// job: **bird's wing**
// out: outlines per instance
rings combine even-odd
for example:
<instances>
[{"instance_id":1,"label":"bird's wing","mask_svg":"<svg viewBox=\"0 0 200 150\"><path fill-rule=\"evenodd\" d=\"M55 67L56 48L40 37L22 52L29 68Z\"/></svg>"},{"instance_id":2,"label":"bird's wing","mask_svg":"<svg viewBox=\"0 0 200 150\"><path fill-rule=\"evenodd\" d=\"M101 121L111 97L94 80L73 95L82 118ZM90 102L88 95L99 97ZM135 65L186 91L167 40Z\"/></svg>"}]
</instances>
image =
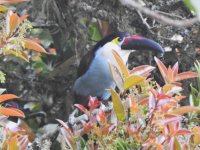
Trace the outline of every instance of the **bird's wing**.
<instances>
[{"instance_id":1,"label":"bird's wing","mask_svg":"<svg viewBox=\"0 0 200 150\"><path fill-rule=\"evenodd\" d=\"M77 72L77 78L78 78L84 74L85 74L89 67L94 57L94 53L96 53L92 50L91 50L87 52L82 58L79 65Z\"/></svg>"}]
</instances>

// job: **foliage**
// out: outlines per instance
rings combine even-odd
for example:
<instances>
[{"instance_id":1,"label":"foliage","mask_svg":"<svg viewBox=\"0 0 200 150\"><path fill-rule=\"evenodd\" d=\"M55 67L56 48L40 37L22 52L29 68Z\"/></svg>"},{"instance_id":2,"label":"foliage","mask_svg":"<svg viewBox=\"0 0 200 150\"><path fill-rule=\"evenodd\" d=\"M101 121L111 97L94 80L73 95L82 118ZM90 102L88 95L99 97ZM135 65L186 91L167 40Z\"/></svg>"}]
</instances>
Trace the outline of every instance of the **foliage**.
<instances>
[{"instance_id":1,"label":"foliage","mask_svg":"<svg viewBox=\"0 0 200 150\"><path fill-rule=\"evenodd\" d=\"M27 19L28 15L20 16L19 17L17 13L13 13L9 8L10 4L15 4L15 3L27 1L28 0L0 0L0 17L1 21L0 26L0 56L13 55L28 62L29 60L29 56L28 49L43 53L47 53L37 40L29 38L26 38L28 31L30 31L32 27L30 22ZM23 150L27 149L28 144L33 140L34 136L32 131L27 124L20 119L25 117L25 115L22 111L17 108L13 107L4 107L3 104L13 99L18 99L19 97L15 95L11 94L2 94L6 89L0 89L0 121L3 140L1 147L2 150ZM8 120L8 116L13 116L19 118L17 123L12 122ZM5 74L0 70L0 82L3 83L5 82Z\"/></svg>"},{"instance_id":2,"label":"foliage","mask_svg":"<svg viewBox=\"0 0 200 150\"><path fill-rule=\"evenodd\" d=\"M0 73L0 83L5 83L6 77L5 79L5 75L1 70Z\"/></svg>"},{"instance_id":3,"label":"foliage","mask_svg":"<svg viewBox=\"0 0 200 150\"><path fill-rule=\"evenodd\" d=\"M199 21L200 19L200 1L196 0L183 0L183 1L185 4L189 9L192 13L196 13L198 17Z\"/></svg>"},{"instance_id":4,"label":"foliage","mask_svg":"<svg viewBox=\"0 0 200 150\"><path fill-rule=\"evenodd\" d=\"M32 39L25 38L26 33L27 35L27 30L29 30L32 28L30 22L29 22L26 20L24 20L28 17L27 15L19 17L17 14L12 12L13 11L8 11L7 16L6 14L6 19L5 21L1 23L1 33L2 33L0 37L0 49L1 55L7 55L11 54L16 56L26 61L29 61L29 58L27 52L23 50L26 49L31 49L39 52L46 53L46 52L43 47L40 46L37 42Z\"/></svg>"},{"instance_id":5,"label":"foliage","mask_svg":"<svg viewBox=\"0 0 200 150\"><path fill-rule=\"evenodd\" d=\"M197 88L193 87L192 84L190 85L191 89L190 100L190 105L195 106L200 106L200 78L197 78ZM195 61L197 62L194 64L195 66L196 71L199 75L200 73L200 65L199 61Z\"/></svg>"},{"instance_id":6,"label":"foliage","mask_svg":"<svg viewBox=\"0 0 200 150\"><path fill-rule=\"evenodd\" d=\"M112 89L111 90L113 110L109 112L104 108L105 106L95 98L90 98L87 110L87 108L79 104L74 105L83 112L87 116L88 120L80 120L80 122L73 125L72 130L62 121L58 120L62 126L61 131L68 146L72 149L77 149L81 144L82 149L117 149L119 150L130 149L190 149L197 148L200 142L199 138L200 134L200 127L192 124L183 125L184 114L198 113L200 109L199 107L191 106L180 106L179 102L186 97L181 94L182 89L183 90L179 81L200 76L194 72L186 72L178 73L178 62L172 68L170 65L167 69L164 64L157 58L155 56L155 60L165 82L165 85L161 87L158 83L151 78L147 78L154 67L146 65L137 67L132 70L128 70L123 64L121 59L117 53L113 52L114 56L117 61L120 68L110 65L110 70L113 78L120 90L119 94ZM88 140L85 140L80 136L87 135Z\"/></svg>"}]
</instances>

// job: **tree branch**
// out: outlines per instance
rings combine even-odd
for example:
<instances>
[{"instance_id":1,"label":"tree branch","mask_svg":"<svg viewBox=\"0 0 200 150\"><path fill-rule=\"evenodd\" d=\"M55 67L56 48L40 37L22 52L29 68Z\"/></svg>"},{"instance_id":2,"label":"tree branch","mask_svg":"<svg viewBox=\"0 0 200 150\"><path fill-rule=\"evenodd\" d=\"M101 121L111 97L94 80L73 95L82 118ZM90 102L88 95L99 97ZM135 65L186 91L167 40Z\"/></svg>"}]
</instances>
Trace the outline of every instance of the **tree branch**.
<instances>
[{"instance_id":1,"label":"tree branch","mask_svg":"<svg viewBox=\"0 0 200 150\"><path fill-rule=\"evenodd\" d=\"M157 13L156 12L149 9L132 0L120 0L121 4L125 6L126 6L131 9L135 9L149 16L154 19L163 24L171 25L177 27L187 27L191 26L196 23L198 22L198 18L196 17L189 19L177 20L177 19L175 20L170 18Z\"/></svg>"}]
</instances>

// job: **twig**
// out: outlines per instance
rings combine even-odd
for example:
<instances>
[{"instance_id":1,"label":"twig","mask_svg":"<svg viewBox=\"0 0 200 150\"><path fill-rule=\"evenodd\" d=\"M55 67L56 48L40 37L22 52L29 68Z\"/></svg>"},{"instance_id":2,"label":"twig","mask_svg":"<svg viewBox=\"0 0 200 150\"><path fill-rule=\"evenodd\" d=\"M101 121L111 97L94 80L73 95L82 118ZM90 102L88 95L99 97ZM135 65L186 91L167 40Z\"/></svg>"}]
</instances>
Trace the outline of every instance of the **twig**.
<instances>
[{"instance_id":1,"label":"twig","mask_svg":"<svg viewBox=\"0 0 200 150\"><path fill-rule=\"evenodd\" d=\"M181 19L183 20L172 19L170 18L157 13L156 12L149 9L132 0L120 0L121 4L125 6L126 6L131 9L135 9L147 15L161 23L174 26L177 27L187 27L191 26L196 23L198 22L198 18L196 17L189 19Z\"/></svg>"},{"instance_id":2,"label":"twig","mask_svg":"<svg viewBox=\"0 0 200 150\"><path fill-rule=\"evenodd\" d=\"M151 29L152 27L148 24L146 20L143 16L141 12L137 10L137 12L142 21L143 25L144 24L151 34L155 34Z\"/></svg>"},{"instance_id":3,"label":"twig","mask_svg":"<svg viewBox=\"0 0 200 150\"><path fill-rule=\"evenodd\" d=\"M163 14L170 17L175 17L181 19L185 19L183 17L175 14L172 14L165 12L157 10L154 12L161 14Z\"/></svg>"}]
</instances>

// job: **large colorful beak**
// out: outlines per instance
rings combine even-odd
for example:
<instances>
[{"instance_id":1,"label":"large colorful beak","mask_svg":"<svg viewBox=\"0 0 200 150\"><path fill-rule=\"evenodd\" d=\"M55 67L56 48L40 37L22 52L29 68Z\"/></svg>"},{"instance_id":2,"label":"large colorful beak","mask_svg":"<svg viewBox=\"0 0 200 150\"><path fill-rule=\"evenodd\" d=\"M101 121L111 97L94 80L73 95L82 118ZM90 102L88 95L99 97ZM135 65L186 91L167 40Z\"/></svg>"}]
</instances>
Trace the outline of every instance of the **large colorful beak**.
<instances>
[{"instance_id":1,"label":"large colorful beak","mask_svg":"<svg viewBox=\"0 0 200 150\"><path fill-rule=\"evenodd\" d=\"M164 50L159 44L154 41L144 37L140 36L139 36L133 35L135 36L130 36L125 38L121 46L121 49L128 50L144 50L149 51L147 50L153 51L159 54L159 56L163 56L165 51Z\"/></svg>"}]
</instances>

